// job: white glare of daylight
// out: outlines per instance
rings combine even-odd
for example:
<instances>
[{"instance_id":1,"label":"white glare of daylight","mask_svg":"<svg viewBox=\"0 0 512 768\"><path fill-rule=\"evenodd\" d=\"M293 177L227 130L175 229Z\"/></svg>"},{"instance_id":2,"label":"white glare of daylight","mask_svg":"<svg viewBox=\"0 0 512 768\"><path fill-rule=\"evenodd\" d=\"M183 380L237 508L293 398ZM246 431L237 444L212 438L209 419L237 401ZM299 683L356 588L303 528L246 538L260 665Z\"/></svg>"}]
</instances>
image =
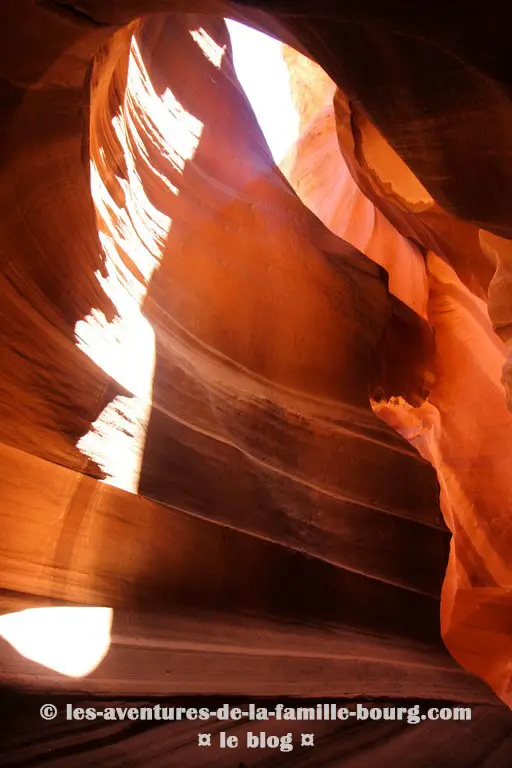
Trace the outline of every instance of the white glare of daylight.
<instances>
[{"instance_id":1,"label":"white glare of daylight","mask_svg":"<svg viewBox=\"0 0 512 768\"><path fill-rule=\"evenodd\" d=\"M193 38L201 48L209 60L218 68L220 68L225 51L225 47L220 47L202 27L197 30L194 30L190 33Z\"/></svg>"},{"instance_id":2,"label":"white glare of daylight","mask_svg":"<svg viewBox=\"0 0 512 768\"><path fill-rule=\"evenodd\" d=\"M66 676L79 678L90 674L99 664L110 648L113 613L112 608L74 607L50 607L25 610L0 616L0 636L8 642L24 657Z\"/></svg>"},{"instance_id":3,"label":"white glare of daylight","mask_svg":"<svg viewBox=\"0 0 512 768\"><path fill-rule=\"evenodd\" d=\"M282 45L279 41L251 28L234 21L226 19L232 45L235 71L251 105L276 163L278 165L299 137L299 118L291 99L288 69L282 56Z\"/></svg>"}]
</instances>

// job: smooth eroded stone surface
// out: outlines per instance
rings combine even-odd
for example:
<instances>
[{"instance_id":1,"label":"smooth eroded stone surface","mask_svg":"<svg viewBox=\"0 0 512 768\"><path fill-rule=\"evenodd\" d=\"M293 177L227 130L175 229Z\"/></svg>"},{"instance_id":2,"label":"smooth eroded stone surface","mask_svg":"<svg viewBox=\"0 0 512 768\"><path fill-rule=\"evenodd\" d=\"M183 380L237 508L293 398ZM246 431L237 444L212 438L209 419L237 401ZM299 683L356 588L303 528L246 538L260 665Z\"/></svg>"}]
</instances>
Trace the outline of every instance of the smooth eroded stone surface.
<instances>
[{"instance_id":1,"label":"smooth eroded stone surface","mask_svg":"<svg viewBox=\"0 0 512 768\"><path fill-rule=\"evenodd\" d=\"M336 234L359 246L366 255L382 263L377 243L385 244L384 233L389 233L386 267L390 275L390 288L417 312L423 310L435 333L435 380L428 401L416 408L406 398L380 399L373 408L389 424L410 440L435 467L441 484L441 507L453 535L450 562L444 588L442 611L443 636L452 653L466 666L489 681L504 700L510 702L510 589L511 577L507 554L511 548L509 511L512 494L509 478L512 420L500 391L501 371L508 351L493 332L485 303L462 283L455 269L469 254L465 249L454 258L438 239L439 252L423 258L421 249L404 240L390 222L400 229L401 220L415 230L425 249L436 229L435 222L451 218L439 209L435 214L413 175L384 140L371 129L373 163L388 180L378 179L364 152L364 133L347 103L316 64L285 47L284 55L290 69L293 93L300 110L302 94L313 93L301 138L281 166L302 199ZM498 271L489 295L489 309L495 326L506 336L509 321L506 278ZM507 258L510 242L484 231L479 232L479 251L495 263ZM453 233L465 228L452 215L450 228ZM336 136L344 155L336 154ZM463 245L454 237L450 248ZM362 192L371 192L374 204Z\"/></svg>"},{"instance_id":2,"label":"smooth eroded stone surface","mask_svg":"<svg viewBox=\"0 0 512 768\"><path fill-rule=\"evenodd\" d=\"M412 752L424 766L441 756L446 764L503 766L511 715L491 690L510 703L509 451L511 426L499 379L506 353L485 312L507 342L510 214L510 113L504 62L505 29L480 22L493 17L493 5L463 21L451 9L436 23L396 2L387 7L347 3L342 15L328 3L293 10L286 2L250 6L217 2L181 3L85 0L79 5L22 1L3 10L0 64L0 419L1 613L48 605L110 606L115 610L111 649L99 667L84 679L67 678L23 658L2 640L0 681L25 691L17 697L5 690L10 737L1 747L2 764L125 764L159 764L198 765L195 726L167 724L163 730L90 730L78 722L50 733L40 719L29 745L19 754L19 707L39 707L34 689L103 700L185 695L294 696L472 704L472 724L379 725L350 736L343 728L322 727L313 757L291 754L288 764L409 765ZM287 51L303 136L281 169L277 169L233 68L224 15L247 20L315 58L332 78ZM225 765L223 753L215 749L204 764Z\"/></svg>"}]
</instances>

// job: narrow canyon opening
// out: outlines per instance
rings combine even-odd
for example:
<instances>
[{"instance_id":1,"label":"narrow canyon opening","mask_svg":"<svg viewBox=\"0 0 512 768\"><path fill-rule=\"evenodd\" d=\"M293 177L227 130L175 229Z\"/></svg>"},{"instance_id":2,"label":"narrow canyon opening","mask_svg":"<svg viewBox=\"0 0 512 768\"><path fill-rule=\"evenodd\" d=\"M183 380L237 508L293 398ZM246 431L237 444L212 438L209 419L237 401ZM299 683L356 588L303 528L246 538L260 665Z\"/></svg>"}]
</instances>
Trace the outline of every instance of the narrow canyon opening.
<instances>
[{"instance_id":1,"label":"narrow canyon opening","mask_svg":"<svg viewBox=\"0 0 512 768\"><path fill-rule=\"evenodd\" d=\"M205 689L213 696L226 669L229 693L274 694L279 683L289 693L311 696L307 681L296 685L295 657L330 693L346 673L346 695L356 697L362 684L350 665L360 657L368 696L433 696L486 702L481 680L510 706L510 546L512 415L506 405L509 239L483 215L473 219L442 185L449 119L430 122L383 98L385 80L365 102L368 84L349 78L359 54L347 36L342 68L314 42L326 29L258 14L244 26L242 11L231 19L210 13L158 13L111 25L59 18L55 39L66 40L30 80L10 134L13 214L6 225L2 333L6 341L0 376L3 408L0 447L6 482L1 499L6 533L1 559L7 607L0 619L0 635L29 660L58 673L41 677L10 660L6 674L14 685L33 676L41 686L76 677L104 696L132 646L142 666L121 688L126 695L161 695L178 680L180 692L197 693L198 675L188 657L201 657ZM278 670L266 664L267 651L283 662Z\"/></svg>"},{"instance_id":2,"label":"narrow canyon opening","mask_svg":"<svg viewBox=\"0 0 512 768\"><path fill-rule=\"evenodd\" d=\"M174 506L171 489L155 489L154 480L144 478L143 466L151 417L169 407L169 401L154 402L156 360L163 357L145 308L164 258L179 260L189 222L180 228L180 195L191 192L206 179L214 193L248 198L266 206L277 193L260 187L272 174L289 198L272 159L301 201L333 233L371 257L391 272L390 289L424 317L426 275L421 257L389 224L387 232L394 261L382 262L382 244L371 250L373 220L379 212L357 187L339 150L333 103L336 86L320 66L280 41L229 19L223 32L223 20L213 20L208 27L186 25L188 51L178 51L167 67L195 66L202 78L197 95L201 103L218 102L225 94L210 92L231 44L234 69L225 74L228 89L234 90L236 115L243 118L229 148L231 160L245 152L253 166L241 189L214 181L216 143L206 156L206 171L194 158L208 138L208 126L183 83L175 90L167 79L166 66L154 69L152 47L164 44L168 28L165 16L145 24L145 35L139 20L119 32L97 55L91 72L90 182L105 265L94 273L112 313L95 307L74 325L77 345L120 388L76 445L89 462L84 471L123 491L144 494ZM39 609L14 615L12 628L3 616L4 636L29 657L50 666L50 656L40 637L52 630L62 634L67 609ZM94 622L89 621L88 648L97 648L96 662L74 642L75 660L66 660L61 648L54 656L54 668L77 676L90 673L105 655L108 639L93 641ZM286 458L269 443L265 458L239 435L229 430L221 437L234 450L282 475ZM172 392L175 376L189 375L188 386L195 389L205 376L200 351L195 364L165 369L159 385ZM394 415L386 421L401 430L404 411L409 422L416 411L404 399L400 396L373 403L376 414ZM365 415L376 441L401 454L408 453ZM167 295L159 294L156 326L172 317L174 306ZM288 407L286 389L272 409L284 430ZM396 499L390 504L413 521L418 518L408 499ZM357 498L370 470L363 465L358 468L351 492ZM337 556L320 541L309 548L311 554L337 562ZM96 635L105 639L105 622L112 621L111 609L99 609ZM430 483L429 525L439 526L434 486ZM193 292L193 268L185 263L177 268ZM384 578L399 585L407 578L401 566ZM371 384L365 383L352 407L360 412ZM303 371L299 362L299 377L292 390L298 412ZM276 397L266 385L253 396L268 403ZM286 232L282 242L293 263L295 243ZM169 443L157 432L150 442L149 451ZM255 259L251 252L237 256L238 269L245 269L244 259ZM210 299L207 291L201 297L206 324ZM256 164L251 141L257 124L263 133L256 137ZM318 398L317 378L309 382L309 395ZM350 362L345 362L340 379L351 379ZM435 593L437 587L419 583L413 589ZM260 533L249 514L245 526L251 533ZM223 327L229 322L229 310L220 303ZM175 348L181 366L190 350ZM69 608L70 628L76 623L77 608ZM361 501L371 509L377 490ZM271 295L276 291L271 282L258 289ZM304 546L293 535L287 534L288 544ZM422 468L420 486L428 487L427 473ZM434 541L426 543L425 557L430 557ZM415 280L404 280L409 270L416 270ZM27 633L28 620L41 631ZM422 432L416 417L413 437ZM309 482L302 469L298 475L300 482ZM272 537L280 541L280 523ZM399 265L396 244L403 250ZM413 326L412 338L422 340ZM207 262L197 266L207 274ZM339 387L328 395L338 398ZM398 336L394 344L409 341ZM321 157L321 174L316 160ZM287 513L293 521L293 507Z\"/></svg>"}]
</instances>

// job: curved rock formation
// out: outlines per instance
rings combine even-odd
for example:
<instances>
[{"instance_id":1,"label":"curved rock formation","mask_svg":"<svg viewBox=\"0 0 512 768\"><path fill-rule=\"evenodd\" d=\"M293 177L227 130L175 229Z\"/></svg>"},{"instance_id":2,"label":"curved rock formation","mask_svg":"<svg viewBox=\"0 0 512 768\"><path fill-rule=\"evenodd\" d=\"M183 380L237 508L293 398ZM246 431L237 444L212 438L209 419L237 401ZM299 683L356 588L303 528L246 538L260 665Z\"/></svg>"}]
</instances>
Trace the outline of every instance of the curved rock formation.
<instances>
[{"instance_id":1,"label":"curved rock formation","mask_svg":"<svg viewBox=\"0 0 512 768\"><path fill-rule=\"evenodd\" d=\"M500 391L501 371L506 359L506 347L493 333L477 276L465 273L467 288L455 271L473 247L475 265L482 264L486 256L497 264L497 252L506 253L507 241L463 224L438 208L419 183L374 128L370 128L370 151L364 142L369 122L353 111L349 103L313 61L296 67L297 52L284 48L296 101L300 103L303 92L315 92L317 99L308 98L310 109L301 140L281 166L301 198L334 232L386 268L390 276L390 290L427 318L436 333L435 382L427 402L416 409L402 397L374 402L374 410L405 437L435 466L441 487L441 507L453 537L442 611L442 631L447 646L462 664L486 679L506 702L510 703L510 640L509 623L511 574L507 563L511 482L507 469L510 458L508 449L495 447L512 445L512 420ZM491 295L496 326L506 327L506 287L496 277ZM443 241L443 231L454 235ZM469 246L457 255L455 248ZM472 383L461 389L461 381ZM408 242L399 232L409 235Z\"/></svg>"},{"instance_id":2,"label":"curved rock formation","mask_svg":"<svg viewBox=\"0 0 512 768\"><path fill-rule=\"evenodd\" d=\"M0 73L3 139L1 146L0 408L2 613L45 605L113 607L112 648L97 669L84 679L65 678L18 656L6 643L1 650L2 682L25 690L25 705L40 701L33 688L94 699L185 695L376 698L400 702L469 703L475 708L470 741L459 723L422 723L406 732L402 723L378 723L352 736L341 726L318 725L314 764L410 765L411 749L425 765L440 755L451 765L504 766L511 715L488 687L455 664L442 645L440 632L455 658L509 703L510 581L507 563L510 497L507 475L512 423L498 380L506 348L493 331L486 310L507 341L509 240L507 106L499 30L487 59L473 34L456 34L451 10L440 33L398 2L381 12L348 3L343 16L261 2L261 10L216 2L199 2L186 15L173 3L27 3L6 9ZM302 126L302 140L278 170L234 72L224 15L251 22L312 56L334 80L287 49ZM224 753L200 755L193 723L167 724L148 751L155 730L131 733L133 764L174 765L225 765ZM87 764L84 724L72 722L60 742L39 722L32 744L18 757L17 710L12 707L2 762L37 761L49 743L54 764ZM125 731L104 727L89 747L96 763L121 764ZM469 114L467 133L454 132L453 123L459 114ZM456 94L448 106L435 84L442 82ZM471 192L492 177L500 192ZM431 65L430 79L416 71L422 54ZM291 753L288 765L308 765L311 757ZM408 93L395 71L411 71ZM473 93L483 109L464 112ZM492 128L482 129L485 109Z\"/></svg>"}]
</instances>

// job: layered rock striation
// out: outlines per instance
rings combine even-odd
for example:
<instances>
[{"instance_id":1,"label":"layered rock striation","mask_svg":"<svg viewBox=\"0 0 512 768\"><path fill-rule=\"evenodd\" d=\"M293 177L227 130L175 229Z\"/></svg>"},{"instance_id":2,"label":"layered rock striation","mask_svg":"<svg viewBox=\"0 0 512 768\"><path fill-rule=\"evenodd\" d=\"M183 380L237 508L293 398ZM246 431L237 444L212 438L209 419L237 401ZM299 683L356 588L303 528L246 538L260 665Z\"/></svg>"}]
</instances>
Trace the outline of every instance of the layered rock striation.
<instances>
[{"instance_id":1,"label":"layered rock striation","mask_svg":"<svg viewBox=\"0 0 512 768\"><path fill-rule=\"evenodd\" d=\"M2 681L12 685L101 697L196 695L378 697L399 701L466 702L475 706L474 740L483 765L501 766L511 717L494 693L510 705L510 453L512 421L500 380L509 342L509 108L502 32L481 23L493 9L475 11L460 32L452 9L437 26L397 2L377 13L371 2L337 11L276 3L197 3L194 8L165 3L27 3L5 9L0 74L2 108L0 255L0 417L2 613L45 605L107 606L114 609L113 645L101 665L85 679L70 680L18 657L7 645L2 647ZM302 137L278 169L236 76L223 15L244 20L283 39ZM470 745L456 722L403 738L401 723L354 741L331 727L322 731L324 761L346 759L354 766L404 759L414 747L429 762L430 747L456 765L469 765ZM83 732L74 724L66 748L77 762ZM42 726L27 756L34 760L49 737ZM197 765L196 750L182 751L179 765ZM161 739L180 753L171 724ZM95 745L97 760L114 759L104 743ZM11 761L16 747L16 727L4 751ZM164 752L155 749L151 764L160 765Z\"/></svg>"}]
</instances>

